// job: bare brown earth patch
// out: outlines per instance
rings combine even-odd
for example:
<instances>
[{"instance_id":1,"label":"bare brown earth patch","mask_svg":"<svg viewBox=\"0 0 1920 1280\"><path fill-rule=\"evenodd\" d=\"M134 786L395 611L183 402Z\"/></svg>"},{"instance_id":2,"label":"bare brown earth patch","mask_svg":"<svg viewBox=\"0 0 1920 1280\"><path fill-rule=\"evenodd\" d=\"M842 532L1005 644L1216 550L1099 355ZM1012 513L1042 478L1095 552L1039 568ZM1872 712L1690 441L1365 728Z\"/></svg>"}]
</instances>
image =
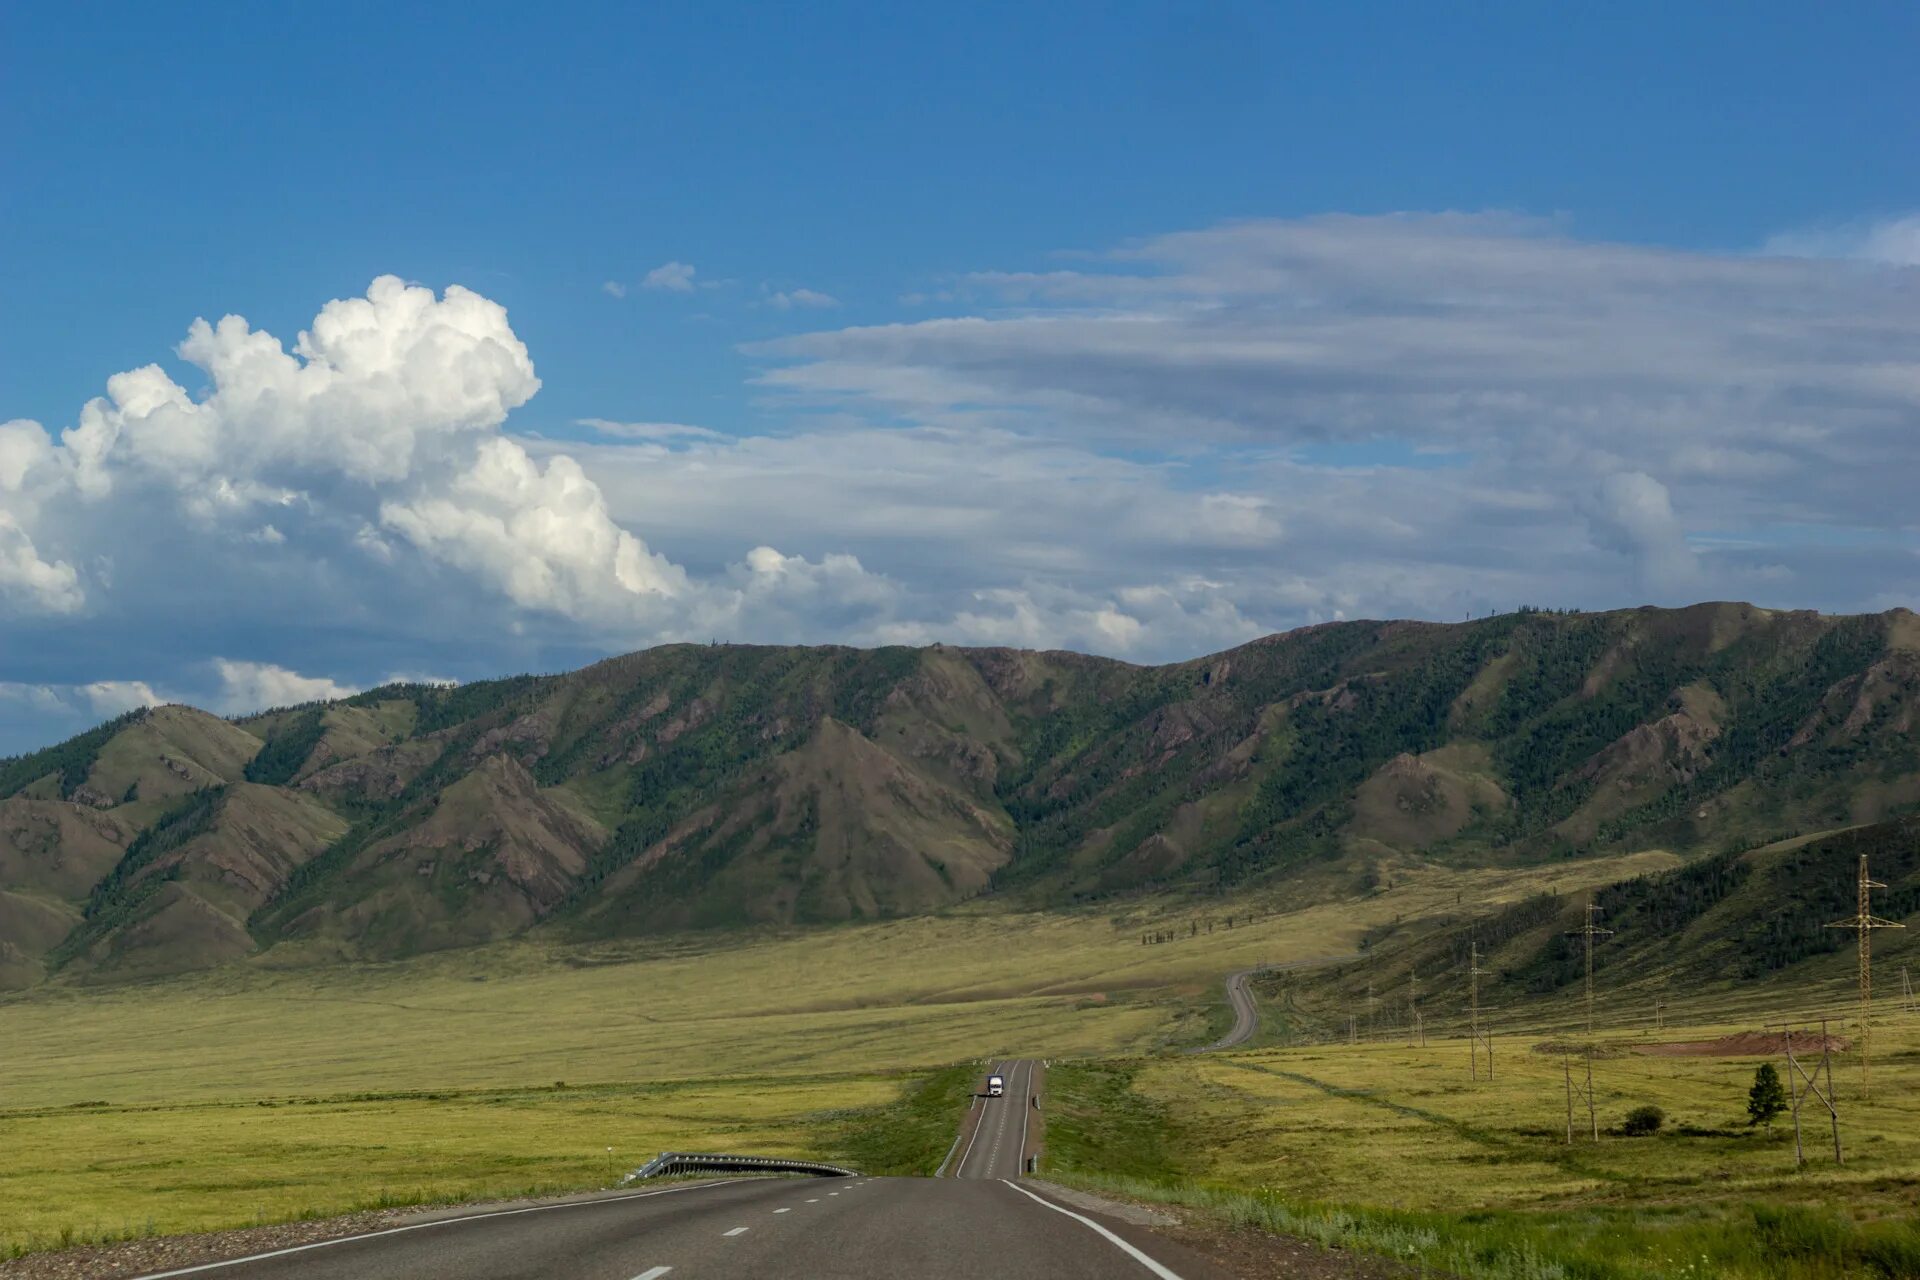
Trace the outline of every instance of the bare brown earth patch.
<instances>
[{"instance_id":1,"label":"bare brown earth patch","mask_svg":"<svg viewBox=\"0 0 1920 1280\"><path fill-rule=\"evenodd\" d=\"M1531 1053L1548 1056L1580 1056L1589 1055L1598 1060L1614 1059L1627 1056L1627 1051L1615 1046L1591 1044L1568 1040L1548 1040L1531 1046Z\"/></svg>"},{"instance_id":2,"label":"bare brown earth patch","mask_svg":"<svg viewBox=\"0 0 1920 1280\"><path fill-rule=\"evenodd\" d=\"M1787 1046L1787 1036L1777 1032L1749 1031L1731 1034L1710 1040L1682 1041L1639 1044L1631 1046L1634 1053L1662 1057L1758 1057L1783 1055ZM1823 1037L1809 1033L1792 1037L1793 1048L1801 1052L1820 1052ZM1848 1037L1827 1035L1824 1047L1833 1052L1845 1052L1853 1046Z\"/></svg>"}]
</instances>

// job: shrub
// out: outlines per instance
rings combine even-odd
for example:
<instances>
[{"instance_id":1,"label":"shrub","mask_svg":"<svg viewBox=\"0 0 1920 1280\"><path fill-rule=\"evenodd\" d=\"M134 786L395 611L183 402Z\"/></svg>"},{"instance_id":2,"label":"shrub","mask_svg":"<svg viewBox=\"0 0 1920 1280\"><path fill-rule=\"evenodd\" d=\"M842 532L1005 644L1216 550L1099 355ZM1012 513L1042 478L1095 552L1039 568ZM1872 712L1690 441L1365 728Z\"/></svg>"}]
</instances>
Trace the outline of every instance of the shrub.
<instances>
[{"instance_id":1,"label":"shrub","mask_svg":"<svg viewBox=\"0 0 1920 1280\"><path fill-rule=\"evenodd\" d=\"M1657 1106L1649 1104L1637 1107L1628 1113L1621 1126L1621 1132L1630 1136L1643 1136L1655 1133L1662 1127L1665 1119L1664 1112Z\"/></svg>"},{"instance_id":2,"label":"shrub","mask_svg":"<svg viewBox=\"0 0 1920 1280\"><path fill-rule=\"evenodd\" d=\"M1747 1108L1751 1125L1766 1124L1770 1126L1774 1118L1787 1108L1787 1101L1784 1089L1775 1068L1769 1063L1762 1063L1756 1070L1753 1083L1749 1093Z\"/></svg>"}]
</instances>

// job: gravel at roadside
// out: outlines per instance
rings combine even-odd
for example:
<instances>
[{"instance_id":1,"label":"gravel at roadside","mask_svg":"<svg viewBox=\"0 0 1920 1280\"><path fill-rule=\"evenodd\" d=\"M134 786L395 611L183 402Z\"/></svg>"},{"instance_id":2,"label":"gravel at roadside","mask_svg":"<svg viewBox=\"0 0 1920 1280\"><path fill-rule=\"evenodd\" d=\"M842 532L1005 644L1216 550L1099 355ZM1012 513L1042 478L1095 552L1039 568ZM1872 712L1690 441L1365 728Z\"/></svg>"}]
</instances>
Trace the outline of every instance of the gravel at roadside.
<instances>
[{"instance_id":1,"label":"gravel at roadside","mask_svg":"<svg viewBox=\"0 0 1920 1280\"><path fill-rule=\"evenodd\" d=\"M1309 1241L1228 1223L1199 1210L1158 1205L1131 1199L1117 1199L1034 1179L1029 1184L1062 1202L1090 1212L1148 1228L1217 1261L1244 1280L1390 1280L1412 1280L1417 1275L1439 1278L1435 1272L1419 1271L1391 1259L1327 1248Z\"/></svg>"}]
</instances>

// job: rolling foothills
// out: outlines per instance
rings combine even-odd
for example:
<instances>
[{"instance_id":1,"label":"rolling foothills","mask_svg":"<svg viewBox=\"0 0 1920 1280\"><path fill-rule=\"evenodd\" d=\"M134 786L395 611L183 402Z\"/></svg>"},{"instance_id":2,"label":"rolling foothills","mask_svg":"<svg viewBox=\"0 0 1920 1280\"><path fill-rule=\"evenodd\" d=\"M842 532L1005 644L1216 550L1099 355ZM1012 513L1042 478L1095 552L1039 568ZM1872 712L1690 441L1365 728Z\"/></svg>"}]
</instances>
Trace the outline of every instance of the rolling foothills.
<instances>
[{"instance_id":1,"label":"rolling foothills","mask_svg":"<svg viewBox=\"0 0 1920 1280\"><path fill-rule=\"evenodd\" d=\"M0 983L17 990L56 977L93 981L200 969L271 949L288 958L390 958L539 931L586 939L760 923L828 922L924 914L988 894L1036 908L1152 890L1226 891L1284 884L1300 902L1366 895L1412 865L1531 865L1647 847L1705 859L1682 891L1703 902L1745 876L1738 852L1798 834L1880 822L1920 801L1920 753L1912 735L1920 676L1920 618L1906 611L1850 618L1715 604L1590 614L1526 611L1456 624L1354 621L1305 628L1187 663L1149 668L1071 653L997 649L666 645L569 673L450 686L400 685L231 721L178 705L136 712L40 753L0 762ZM1773 926L1760 966L1814 947L1791 921Z\"/></svg>"}]
</instances>

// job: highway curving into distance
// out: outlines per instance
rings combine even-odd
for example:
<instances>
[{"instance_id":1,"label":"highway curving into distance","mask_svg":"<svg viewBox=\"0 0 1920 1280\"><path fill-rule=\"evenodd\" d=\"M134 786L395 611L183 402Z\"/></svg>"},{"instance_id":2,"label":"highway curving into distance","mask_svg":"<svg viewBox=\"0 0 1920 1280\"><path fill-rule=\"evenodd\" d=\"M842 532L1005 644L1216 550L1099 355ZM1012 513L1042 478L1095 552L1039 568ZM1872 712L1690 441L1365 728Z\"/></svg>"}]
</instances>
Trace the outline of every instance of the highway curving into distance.
<instances>
[{"instance_id":1,"label":"highway curving into distance","mask_svg":"<svg viewBox=\"0 0 1920 1280\"><path fill-rule=\"evenodd\" d=\"M1003 1098L976 1098L939 1178L744 1178L668 1186L593 1199L456 1215L257 1256L157 1273L139 1280L191 1275L213 1280L760 1280L839 1276L852 1280L972 1280L1101 1280L1155 1276L1160 1280L1231 1280L1218 1264L1147 1229L1064 1203L1046 1189L1019 1185L1025 1158L1037 1136L1033 1101L1043 1077L1038 1063L1016 1059L995 1065L1008 1086Z\"/></svg>"},{"instance_id":2,"label":"highway curving into distance","mask_svg":"<svg viewBox=\"0 0 1920 1280\"><path fill-rule=\"evenodd\" d=\"M1234 1015L1234 1024L1226 1034L1212 1044L1191 1051L1197 1053L1212 1052L1237 1046L1251 1039L1258 1026L1258 1013L1253 995L1248 984L1251 976L1268 968L1264 965L1231 973L1226 980L1226 990Z\"/></svg>"}]
</instances>

